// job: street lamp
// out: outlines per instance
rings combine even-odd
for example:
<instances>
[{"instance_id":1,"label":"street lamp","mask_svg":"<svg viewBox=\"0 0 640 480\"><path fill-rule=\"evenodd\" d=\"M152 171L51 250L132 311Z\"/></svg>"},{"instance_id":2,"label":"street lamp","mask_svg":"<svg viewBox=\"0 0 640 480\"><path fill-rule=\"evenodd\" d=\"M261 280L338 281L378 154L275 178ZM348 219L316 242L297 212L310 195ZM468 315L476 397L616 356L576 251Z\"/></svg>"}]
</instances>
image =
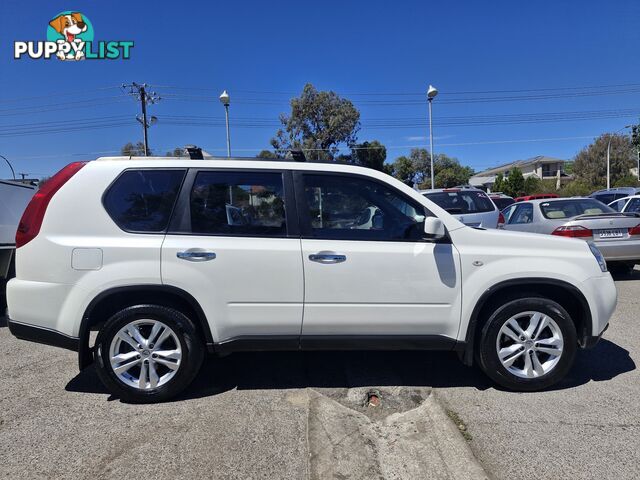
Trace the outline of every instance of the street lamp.
<instances>
[{"instance_id":1,"label":"street lamp","mask_svg":"<svg viewBox=\"0 0 640 480\"><path fill-rule=\"evenodd\" d=\"M226 121L226 127L227 149L227 157L230 157L230 141L229 118L229 112L230 96L225 89L219 97L220 102L224 105L225 109Z\"/></svg>"},{"instance_id":2,"label":"street lamp","mask_svg":"<svg viewBox=\"0 0 640 480\"><path fill-rule=\"evenodd\" d=\"M610 148L611 142L614 136L620 132L624 130L632 127L632 125L628 125L621 128L609 136L609 138L607 146L607 189L610 189Z\"/></svg>"},{"instance_id":3,"label":"street lamp","mask_svg":"<svg viewBox=\"0 0 640 480\"><path fill-rule=\"evenodd\" d=\"M434 172L434 161L433 142L432 119L432 103L433 99L437 96L438 92L436 88L431 85L430 84L427 91L427 95L429 110L429 132L430 142L431 176L431 189L435 189Z\"/></svg>"}]
</instances>

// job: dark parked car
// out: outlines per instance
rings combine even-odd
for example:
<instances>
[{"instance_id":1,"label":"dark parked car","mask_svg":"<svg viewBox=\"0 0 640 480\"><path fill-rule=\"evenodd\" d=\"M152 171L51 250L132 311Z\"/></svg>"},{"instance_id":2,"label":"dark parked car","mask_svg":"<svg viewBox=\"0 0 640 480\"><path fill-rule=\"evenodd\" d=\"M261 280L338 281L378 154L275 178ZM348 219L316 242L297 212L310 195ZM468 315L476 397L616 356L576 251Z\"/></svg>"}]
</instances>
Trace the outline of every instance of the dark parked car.
<instances>
[{"instance_id":1,"label":"dark parked car","mask_svg":"<svg viewBox=\"0 0 640 480\"><path fill-rule=\"evenodd\" d=\"M595 199L607 205L616 200L627 197L635 195L640 194L640 188L634 187L619 187L613 188L600 190L592 193L590 197Z\"/></svg>"},{"instance_id":2,"label":"dark parked car","mask_svg":"<svg viewBox=\"0 0 640 480\"><path fill-rule=\"evenodd\" d=\"M514 203L515 201L513 198L500 192L494 192L489 194L489 197L498 208L500 210L502 210Z\"/></svg>"}]
</instances>

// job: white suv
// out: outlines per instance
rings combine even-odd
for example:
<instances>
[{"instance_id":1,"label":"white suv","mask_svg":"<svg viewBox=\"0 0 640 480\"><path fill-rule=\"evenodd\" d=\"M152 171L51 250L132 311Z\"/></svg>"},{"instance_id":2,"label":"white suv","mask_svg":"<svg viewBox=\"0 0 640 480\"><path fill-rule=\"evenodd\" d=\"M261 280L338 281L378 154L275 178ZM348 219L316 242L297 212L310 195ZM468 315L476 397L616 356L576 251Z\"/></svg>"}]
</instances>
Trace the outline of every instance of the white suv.
<instances>
[{"instance_id":1,"label":"white suv","mask_svg":"<svg viewBox=\"0 0 640 480\"><path fill-rule=\"evenodd\" d=\"M116 395L127 401L160 401L180 393L193 380L207 352L220 354L245 350L420 349L457 351L465 364L477 363L496 383L514 390L538 390L558 382L570 370L577 347L593 346L607 326L616 304L616 288L596 247L574 239L466 227L427 198L393 178L373 170L348 165L256 160L203 160L126 157L70 164L44 184L25 211L17 235L17 276L8 283L8 323L14 336L78 351L81 370L95 360L101 381ZM90 341L90 331L98 331L95 343Z\"/></svg>"}]
</instances>

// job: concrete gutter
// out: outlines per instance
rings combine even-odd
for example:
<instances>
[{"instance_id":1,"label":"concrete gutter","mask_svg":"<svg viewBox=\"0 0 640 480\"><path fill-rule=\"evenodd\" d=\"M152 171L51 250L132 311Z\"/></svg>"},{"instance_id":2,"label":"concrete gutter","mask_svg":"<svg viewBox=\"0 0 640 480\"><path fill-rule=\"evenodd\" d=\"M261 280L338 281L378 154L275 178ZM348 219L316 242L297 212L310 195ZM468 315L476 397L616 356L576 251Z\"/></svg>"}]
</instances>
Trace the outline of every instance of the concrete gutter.
<instances>
[{"instance_id":1,"label":"concrete gutter","mask_svg":"<svg viewBox=\"0 0 640 480\"><path fill-rule=\"evenodd\" d=\"M347 406L312 389L307 389L308 413L308 425L309 479L339 478L343 479L360 478L406 479L410 478L482 480L490 478L474 456L469 446L456 425L452 421L431 390L417 407L403 412L395 413L377 419L358 410ZM364 398L367 389L349 389L348 398Z\"/></svg>"}]
</instances>

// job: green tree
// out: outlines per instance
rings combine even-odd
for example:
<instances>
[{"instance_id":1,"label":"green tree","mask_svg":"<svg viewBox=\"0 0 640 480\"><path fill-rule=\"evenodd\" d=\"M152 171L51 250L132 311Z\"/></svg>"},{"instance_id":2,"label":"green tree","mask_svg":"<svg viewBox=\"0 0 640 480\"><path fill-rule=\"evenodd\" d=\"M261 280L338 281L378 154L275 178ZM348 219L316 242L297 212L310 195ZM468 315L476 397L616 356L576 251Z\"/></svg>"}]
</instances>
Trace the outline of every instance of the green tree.
<instances>
[{"instance_id":1,"label":"green tree","mask_svg":"<svg viewBox=\"0 0 640 480\"><path fill-rule=\"evenodd\" d=\"M594 142L581 150L575 157L573 167L573 172L576 178L593 187L604 184L606 181L607 161L607 146L610 139L611 141L610 156L610 169L612 184L622 177L629 175L629 170L635 166L635 151L631 140L629 136L616 134L603 134L594 140Z\"/></svg>"},{"instance_id":2,"label":"green tree","mask_svg":"<svg viewBox=\"0 0 640 480\"><path fill-rule=\"evenodd\" d=\"M388 173L410 186L417 184L419 188L424 189L431 188L431 161L429 152L425 149L415 148L410 151L409 157L405 156L398 157L388 168ZM450 157L444 154L437 154L434 160L434 179L436 188L445 188L468 183L469 179L474 173L470 167L462 166L456 158Z\"/></svg>"},{"instance_id":3,"label":"green tree","mask_svg":"<svg viewBox=\"0 0 640 480\"><path fill-rule=\"evenodd\" d=\"M389 170L391 175L408 185L413 187L416 184L421 185L426 178L430 176L430 158L427 150L418 148L413 148L408 156L400 156L390 165Z\"/></svg>"},{"instance_id":4,"label":"green tree","mask_svg":"<svg viewBox=\"0 0 640 480\"><path fill-rule=\"evenodd\" d=\"M144 146L143 142L138 142L134 144L131 142L126 143L121 149L121 155L126 156L144 156ZM151 149L150 148L147 154L152 155Z\"/></svg>"},{"instance_id":5,"label":"green tree","mask_svg":"<svg viewBox=\"0 0 640 480\"><path fill-rule=\"evenodd\" d=\"M306 84L300 96L290 101L291 109L290 115L281 114L280 118L283 128L279 129L271 140L271 144L278 155L283 156L292 148L298 148L312 151L312 155L307 154L307 158L333 159L340 144L353 145L356 141L358 132L360 128L360 114L351 101L343 98L331 91L319 91L311 84Z\"/></svg>"},{"instance_id":6,"label":"green tree","mask_svg":"<svg viewBox=\"0 0 640 480\"><path fill-rule=\"evenodd\" d=\"M523 189L523 193L529 195L534 193L538 193L541 187L541 180L535 176L530 176L524 179Z\"/></svg>"},{"instance_id":7,"label":"green tree","mask_svg":"<svg viewBox=\"0 0 640 480\"><path fill-rule=\"evenodd\" d=\"M504 177L502 173L498 173L495 178L493 186L491 190L495 192L502 192L504 189L505 184L504 181Z\"/></svg>"},{"instance_id":8,"label":"green tree","mask_svg":"<svg viewBox=\"0 0 640 480\"><path fill-rule=\"evenodd\" d=\"M400 156L390 165L388 173L397 179L409 186L413 187L417 173L414 164L410 158L405 156Z\"/></svg>"},{"instance_id":9,"label":"green tree","mask_svg":"<svg viewBox=\"0 0 640 480\"><path fill-rule=\"evenodd\" d=\"M278 157L275 153L269 150L263 149L265 150L260 151L258 155L257 156L258 158L267 159L277 159Z\"/></svg>"},{"instance_id":10,"label":"green tree","mask_svg":"<svg viewBox=\"0 0 640 480\"><path fill-rule=\"evenodd\" d=\"M620 177L612 184L612 187L639 187L640 183L637 177L629 173L628 175Z\"/></svg>"},{"instance_id":11,"label":"green tree","mask_svg":"<svg viewBox=\"0 0 640 480\"><path fill-rule=\"evenodd\" d=\"M459 162L456 158L449 157L443 153L435 156L434 168L435 176L435 188L447 188L467 184L470 178L474 173L473 169L467 166L461 166Z\"/></svg>"},{"instance_id":12,"label":"green tree","mask_svg":"<svg viewBox=\"0 0 640 480\"><path fill-rule=\"evenodd\" d=\"M594 187L591 183L581 179L576 179L564 185L558 193L561 197L584 196L588 195L599 186Z\"/></svg>"},{"instance_id":13,"label":"green tree","mask_svg":"<svg viewBox=\"0 0 640 480\"><path fill-rule=\"evenodd\" d=\"M510 170L509 174L504 181L502 191L506 194L513 197L522 195L524 193L525 185L525 180L520 169L515 167Z\"/></svg>"},{"instance_id":14,"label":"green tree","mask_svg":"<svg viewBox=\"0 0 640 480\"><path fill-rule=\"evenodd\" d=\"M362 143L352 146L351 160L353 163L380 171L384 171L384 163L386 159L386 147L377 140L374 140L370 142L366 141Z\"/></svg>"}]
</instances>

